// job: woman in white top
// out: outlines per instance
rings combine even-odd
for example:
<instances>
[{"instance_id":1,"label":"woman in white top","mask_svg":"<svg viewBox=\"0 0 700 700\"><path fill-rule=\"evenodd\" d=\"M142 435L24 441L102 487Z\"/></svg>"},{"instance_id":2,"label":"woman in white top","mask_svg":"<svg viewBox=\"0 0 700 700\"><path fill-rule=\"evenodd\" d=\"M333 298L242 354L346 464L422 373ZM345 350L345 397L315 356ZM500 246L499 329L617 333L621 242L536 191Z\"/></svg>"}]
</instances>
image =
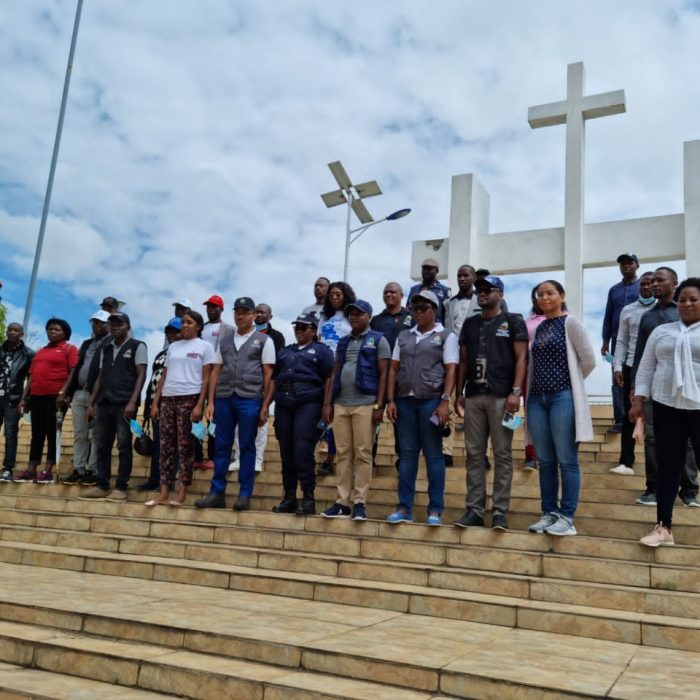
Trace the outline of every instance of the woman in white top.
<instances>
[{"instance_id":1,"label":"woman in white top","mask_svg":"<svg viewBox=\"0 0 700 700\"><path fill-rule=\"evenodd\" d=\"M319 331L319 340L331 350L335 356L338 344L341 339L351 333L351 328L345 312L346 306L356 301L356 296L351 286L343 281L336 281L329 285L322 315L322 321ZM332 428L329 428L325 433L328 449L326 461L318 465L317 475L326 476L333 474L336 449Z\"/></svg>"},{"instance_id":2,"label":"woman in white top","mask_svg":"<svg viewBox=\"0 0 700 700\"><path fill-rule=\"evenodd\" d=\"M679 321L661 325L654 329L649 337L636 375L634 400L629 415L630 420L635 421L643 417L644 398L651 397L656 441L655 447L658 465L657 508L657 524L651 532L640 540L645 546L673 545L672 524L673 503L678 494L681 474L684 466L688 441L692 444L696 462L700 464L700 278L688 278L679 285L674 296L678 306Z\"/></svg>"},{"instance_id":3,"label":"woman in white top","mask_svg":"<svg viewBox=\"0 0 700 700\"><path fill-rule=\"evenodd\" d=\"M173 506L180 506L185 500L187 487L192 481L194 458L194 437L191 431L191 423L201 421L211 370L216 356L211 344L200 337L204 323L202 316L197 312L189 310L182 315L182 339L173 343L168 347L164 371L157 388L151 409L151 418L160 420L160 491L157 497L146 502L147 507L167 503ZM169 494L170 484L175 478L179 461L178 495L171 500Z\"/></svg>"}]
</instances>

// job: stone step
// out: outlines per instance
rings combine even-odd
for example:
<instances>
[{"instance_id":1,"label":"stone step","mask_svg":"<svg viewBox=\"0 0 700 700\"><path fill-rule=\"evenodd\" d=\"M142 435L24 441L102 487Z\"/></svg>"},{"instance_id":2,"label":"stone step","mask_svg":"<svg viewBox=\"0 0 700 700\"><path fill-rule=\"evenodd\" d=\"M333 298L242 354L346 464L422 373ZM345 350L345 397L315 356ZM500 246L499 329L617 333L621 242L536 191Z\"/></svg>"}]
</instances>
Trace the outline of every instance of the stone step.
<instances>
[{"instance_id":1,"label":"stone step","mask_svg":"<svg viewBox=\"0 0 700 700\"><path fill-rule=\"evenodd\" d=\"M438 635L434 619L417 615L233 591L214 591L196 586L93 575L88 582L80 574L7 566L11 603L0 607L0 639L8 650L8 662L32 653L35 667L113 680L143 688L200 698L221 697L306 700L325 698L427 699L472 698L629 698L643 690L648 697L691 697L699 679L696 653L657 648L455 620L441 622ZM89 589L92 595L70 598L64 603L35 603L35 590L46 600L54 589L79 591Z\"/></svg>"},{"instance_id":2,"label":"stone step","mask_svg":"<svg viewBox=\"0 0 700 700\"><path fill-rule=\"evenodd\" d=\"M69 698L83 698L93 700L161 700L176 699L180 696L132 688L120 687L108 682L103 682L41 670L34 668L0 662L0 696L5 700L17 700L29 698L33 700L65 700Z\"/></svg>"}]
</instances>

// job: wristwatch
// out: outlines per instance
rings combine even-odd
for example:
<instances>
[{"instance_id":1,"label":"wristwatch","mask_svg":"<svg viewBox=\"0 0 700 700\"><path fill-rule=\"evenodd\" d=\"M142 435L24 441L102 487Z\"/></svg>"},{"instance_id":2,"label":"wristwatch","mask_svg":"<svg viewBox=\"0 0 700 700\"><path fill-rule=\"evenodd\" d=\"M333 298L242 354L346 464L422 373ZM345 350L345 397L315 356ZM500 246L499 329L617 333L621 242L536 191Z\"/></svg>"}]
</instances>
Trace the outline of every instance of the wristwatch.
<instances>
[{"instance_id":1,"label":"wristwatch","mask_svg":"<svg viewBox=\"0 0 700 700\"><path fill-rule=\"evenodd\" d=\"M512 390L512 394L518 397L521 397L522 395L522 389L519 387L513 387Z\"/></svg>"},{"instance_id":2,"label":"wristwatch","mask_svg":"<svg viewBox=\"0 0 700 700\"><path fill-rule=\"evenodd\" d=\"M375 403L373 406L373 410L383 410L383 405L378 403Z\"/></svg>"},{"instance_id":3,"label":"wristwatch","mask_svg":"<svg viewBox=\"0 0 700 700\"><path fill-rule=\"evenodd\" d=\"M442 401L449 401L450 399L450 394L446 393L443 393L440 398L441 398Z\"/></svg>"}]
</instances>

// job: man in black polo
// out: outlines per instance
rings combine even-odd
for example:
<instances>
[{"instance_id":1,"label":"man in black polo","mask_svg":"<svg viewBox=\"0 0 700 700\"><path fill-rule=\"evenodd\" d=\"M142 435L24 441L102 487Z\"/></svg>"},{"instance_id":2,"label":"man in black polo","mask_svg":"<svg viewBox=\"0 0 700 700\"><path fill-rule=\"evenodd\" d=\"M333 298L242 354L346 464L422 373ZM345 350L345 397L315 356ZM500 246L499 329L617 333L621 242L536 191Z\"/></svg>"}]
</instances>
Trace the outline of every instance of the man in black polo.
<instances>
[{"instance_id":1,"label":"man in black polo","mask_svg":"<svg viewBox=\"0 0 700 700\"><path fill-rule=\"evenodd\" d=\"M146 344L130 336L131 325L128 315L118 311L109 316L109 328L112 340L100 350L100 371L91 395L88 407L88 416L94 416L97 441L96 485L81 497L88 499L105 499L113 501L126 501L129 478L131 474L133 458L129 420L136 417L141 393L145 380L148 361ZM111 475L111 451L116 436L119 454L118 473L115 487L110 493Z\"/></svg>"},{"instance_id":2,"label":"man in black polo","mask_svg":"<svg viewBox=\"0 0 700 700\"><path fill-rule=\"evenodd\" d=\"M8 325L6 331L7 338L0 347L0 428L4 425L5 443L5 450L2 475L0 477L0 482L11 482L16 459L20 415L19 410L19 404L24 388L25 381L35 353L23 343L23 328L21 324L15 322Z\"/></svg>"},{"instance_id":3,"label":"man in black polo","mask_svg":"<svg viewBox=\"0 0 700 700\"><path fill-rule=\"evenodd\" d=\"M504 286L500 278L492 275L475 282L481 314L464 320L460 337L460 360L457 383L457 408L464 416L467 457L467 513L455 524L459 526L483 526L486 501L486 478L485 459L489 434L492 441L495 465L494 472L492 525L495 529L506 530L513 469L511 448L513 431L503 425L504 418L518 413L526 373L528 341L528 330L521 315L502 312L501 308Z\"/></svg>"},{"instance_id":4,"label":"man in black polo","mask_svg":"<svg viewBox=\"0 0 700 700\"><path fill-rule=\"evenodd\" d=\"M396 282L388 282L385 286L383 292L384 310L372 318L370 324L371 329L382 333L386 339L392 351L399 333L403 330L410 328L414 323L412 314L402 305L403 297L403 291L401 285Z\"/></svg>"},{"instance_id":5,"label":"man in black polo","mask_svg":"<svg viewBox=\"0 0 700 700\"><path fill-rule=\"evenodd\" d=\"M87 412L90 397L99 372L100 351L110 340L108 320L110 315L106 311L100 310L91 315L90 322L93 335L82 343L79 349L79 361L73 373L68 395L73 415L74 451L73 461L74 465L73 472L61 480L64 485L80 484L87 486L94 486L97 455L97 446L94 426L88 417Z\"/></svg>"}]
</instances>

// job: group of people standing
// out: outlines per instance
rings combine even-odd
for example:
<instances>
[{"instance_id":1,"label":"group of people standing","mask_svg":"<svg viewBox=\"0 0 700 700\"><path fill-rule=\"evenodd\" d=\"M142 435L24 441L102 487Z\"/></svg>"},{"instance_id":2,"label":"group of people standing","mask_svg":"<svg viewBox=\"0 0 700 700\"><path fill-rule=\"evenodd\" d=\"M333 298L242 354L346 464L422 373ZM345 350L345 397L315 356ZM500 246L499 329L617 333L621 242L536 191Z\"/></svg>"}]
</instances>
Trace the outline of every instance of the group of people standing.
<instances>
[{"instance_id":1,"label":"group of people standing","mask_svg":"<svg viewBox=\"0 0 700 700\"><path fill-rule=\"evenodd\" d=\"M428 483L427 525L443 523L445 468L452 462L448 445L456 422L462 419L467 451L467 508L457 527L485 526L489 439L494 460L491 528L507 530L513 469L512 440L524 398L527 445L525 469L539 468L542 516L528 530L557 536L576 535L574 520L580 494L579 444L594 437L584 380L595 367L595 354L582 323L566 311L565 292L559 281L545 280L532 289L532 310L527 318L508 311L503 280L466 264L460 267L456 295L438 281L439 264L431 258L422 264L422 280L410 290L406 306L401 285L389 281L383 289L384 309L378 314L346 284L321 277L314 284L315 303L303 309L293 323L295 342L289 345L269 323L272 310L244 295L233 302L233 325L223 322L224 301L214 294L205 303L207 322L185 298L175 302L175 315L165 327L166 347L156 358L146 396L145 416L153 425L154 446L151 477L138 488L158 491L145 505L183 505L195 462L214 468L209 493L195 501L196 508L223 508L234 442L237 438L238 493L233 510L249 510L271 405L275 404L274 426L282 461L282 497L274 512L314 515L316 475L336 475L337 500L321 514L328 518L366 519L377 431L385 417L393 424L398 475L396 508L386 519L396 524L413 520L419 454L424 454ZM75 429L75 469L63 482L92 486L81 497L125 501L132 460L132 434L148 362L145 344L131 336L129 319L115 298L107 298L91 319L92 336L78 349L69 344L71 327L59 318L46 323L48 344L34 355L23 343L21 326L11 323L0 356L0 390L6 439L13 442L12 411L32 413L32 444L28 467L12 477L16 450L6 449L3 480L50 482L55 458L55 417L72 404ZM649 545L672 544L671 508L680 483L682 498L697 495L697 474L687 464L700 447L700 281L690 278L676 288L675 272L663 267L636 280L636 255L620 256L624 293L611 292L612 312L606 315L602 355L612 357L614 377L629 411L621 422L622 452L618 474L630 473L634 456L630 425L646 413L648 452L656 457L651 477L658 500L658 524L642 542ZM115 436L120 456L116 484L111 490L111 451ZM314 454L320 437L328 444L328 458L317 466ZM209 460L204 460L200 440L208 430ZM48 448L45 468L39 469L44 440Z\"/></svg>"}]
</instances>

